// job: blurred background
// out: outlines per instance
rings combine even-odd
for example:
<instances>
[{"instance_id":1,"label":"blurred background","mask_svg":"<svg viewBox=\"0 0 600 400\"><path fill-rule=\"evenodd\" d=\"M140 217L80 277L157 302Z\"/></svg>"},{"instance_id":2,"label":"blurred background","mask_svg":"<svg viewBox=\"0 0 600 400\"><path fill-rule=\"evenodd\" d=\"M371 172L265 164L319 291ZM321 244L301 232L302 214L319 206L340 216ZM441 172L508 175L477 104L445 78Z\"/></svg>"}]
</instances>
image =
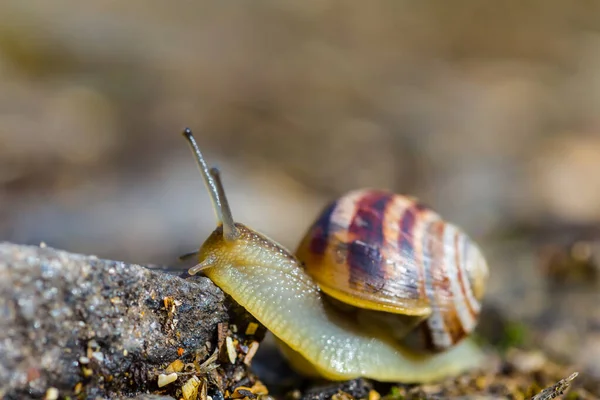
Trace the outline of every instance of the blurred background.
<instances>
[{"instance_id":1,"label":"blurred background","mask_svg":"<svg viewBox=\"0 0 600 400\"><path fill-rule=\"evenodd\" d=\"M487 306L506 320L526 324L528 337L553 357L563 358L600 377L600 270L596 264L600 248L600 1L442 2L384 1L380 2L336 1L181 2L175 7L163 2L131 1L78 2L74 0L36 1L3 0L0 5L0 240L49 246L137 263L176 266L178 255L195 249L214 228L214 214L190 152L180 133L186 125L193 129L207 159L221 168L235 218L268 234L292 250L322 206L347 190L365 186L389 189L418 196L481 243L492 268Z\"/></svg>"}]
</instances>

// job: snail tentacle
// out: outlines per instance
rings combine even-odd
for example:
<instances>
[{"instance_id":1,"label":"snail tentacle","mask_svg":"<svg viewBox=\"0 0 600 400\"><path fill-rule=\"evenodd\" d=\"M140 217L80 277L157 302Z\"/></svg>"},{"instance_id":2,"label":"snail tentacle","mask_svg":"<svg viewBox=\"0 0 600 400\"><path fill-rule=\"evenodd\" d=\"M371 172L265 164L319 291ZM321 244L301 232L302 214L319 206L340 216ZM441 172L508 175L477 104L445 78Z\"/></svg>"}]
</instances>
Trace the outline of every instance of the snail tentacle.
<instances>
[{"instance_id":1,"label":"snail tentacle","mask_svg":"<svg viewBox=\"0 0 600 400\"><path fill-rule=\"evenodd\" d=\"M223 234L226 241L233 241L237 239L239 235L239 233L236 227L229 204L220 175L219 169L215 167L211 167L210 173L213 178L221 205L221 214L223 226Z\"/></svg>"},{"instance_id":2,"label":"snail tentacle","mask_svg":"<svg viewBox=\"0 0 600 400\"><path fill-rule=\"evenodd\" d=\"M237 233L233 220L232 214L221 182L218 169L214 167L210 170L190 129L186 128L183 133L188 142L195 157L199 169L206 187L210 195L213 207L218 223L223 224L225 238L229 241L235 240Z\"/></svg>"}]
</instances>

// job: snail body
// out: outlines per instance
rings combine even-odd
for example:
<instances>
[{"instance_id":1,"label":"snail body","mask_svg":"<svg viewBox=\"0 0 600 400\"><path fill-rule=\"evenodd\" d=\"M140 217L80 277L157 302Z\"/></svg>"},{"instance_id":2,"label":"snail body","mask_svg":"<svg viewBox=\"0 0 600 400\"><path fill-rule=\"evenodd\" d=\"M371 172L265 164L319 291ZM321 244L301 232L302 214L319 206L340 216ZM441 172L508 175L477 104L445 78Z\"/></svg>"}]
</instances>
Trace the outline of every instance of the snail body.
<instances>
[{"instance_id":1,"label":"snail body","mask_svg":"<svg viewBox=\"0 0 600 400\"><path fill-rule=\"evenodd\" d=\"M483 352L467 336L472 326L461 325L460 329L453 325L464 316L457 308L448 305L457 283L439 276L449 268L450 254L457 258L459 252L452 253L448 248L451 238L460 245L468 246L472 243L452 225L441 231L438 225L444 221L431 211L423 211L420 223L439 230L438 235L429 237L429 229L413 229L412 244L418 240L434 249L441 248L447 252L436 258L433 251L415 250L420 256L406 256L413 262L402 262L407 248L400 237L409 231L380 224L382 232L393 232L392 236L375 236L369 219L380 219L384 215L374 211L377 207L358 207L364 197L394 205L405 203L408 207L390 207L388 217L401 209L420 208L413 199L378 191L362 191L352 192L326 208L302 241L295 256L275 241L233 220L218 171L214 168L209 170L190 131L186 130L184 134L192 146L219 221L218 226L198 250L199 264L189 270L190 275L201 271L273 333L290 364L301 373L333 380L342 380L362 377L391 382L430 382L479 366ZM399 324L409 327L433 316L438 321L428 325L429 333L446 332L443 340L432 341L435 352L415 351L400 340L400 336L393 333L395 316L413 318L413 322ZM459 286L474 278L482 286L488 273L479 251L475 249L460 253L464 257L464 281L458 281ZM341 221L350 220L350 209L364 220L359 223L365 231L346 229ZM388 255L394 248L391 237L397 237L402 257ZM420 279L409 269L424 266L427 272ZM361 256L368 262L359 270L352 270ZM405 273L406 280L389 278L391 273ZM482 293L483 287L474 286L473 297L477 299ZM399 296L388 293L397 286L401 290ZM429 281L442 282L438 285L427 286ZM482 272L472 273L472 268L482 268ZM442 264L432 267L435 260L442 260ZM440 285L443 296L434 291ZM470 314L474 325L475 314ZM354 310L350 314L345 306ZM371 272L375 278L366 277Z\"/></svg>"}]
</instances>

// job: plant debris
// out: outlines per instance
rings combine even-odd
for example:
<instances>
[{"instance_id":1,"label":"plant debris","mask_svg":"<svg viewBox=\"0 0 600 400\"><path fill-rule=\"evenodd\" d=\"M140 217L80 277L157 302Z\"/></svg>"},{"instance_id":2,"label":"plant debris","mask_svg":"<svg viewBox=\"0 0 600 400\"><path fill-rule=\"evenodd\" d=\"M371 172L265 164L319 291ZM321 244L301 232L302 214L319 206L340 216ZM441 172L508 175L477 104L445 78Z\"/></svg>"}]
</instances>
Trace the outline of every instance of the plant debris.
<instances>
[{"instance_id":1,"label":"plant debris","mask_svg":"<svg viewBox=\"0 0 600 400\"><path fill-rule=\"evenodd\" d=\"M203 385L203 389L206 384L201 381L197 376L192 376L182 387L182 395L185 400L196 400L198 396L198 393L200 385ZM207 396L201 396L204 400Z\"/></svg>"},{"instance_id":2,"label":"plant debris","mask_svg":"<svg viewBox=\"0 0 600 400\"><path fill-rule=\"evenodd\" d=\"M550 400L558 397L565 393L569 388L571 386L571 382L579 375L576 371L575 373L571 374L568 378L562 379L555 384L550 387L545 389L540 393L532 398L532 400Z\"/></svg>"}]
</instances>

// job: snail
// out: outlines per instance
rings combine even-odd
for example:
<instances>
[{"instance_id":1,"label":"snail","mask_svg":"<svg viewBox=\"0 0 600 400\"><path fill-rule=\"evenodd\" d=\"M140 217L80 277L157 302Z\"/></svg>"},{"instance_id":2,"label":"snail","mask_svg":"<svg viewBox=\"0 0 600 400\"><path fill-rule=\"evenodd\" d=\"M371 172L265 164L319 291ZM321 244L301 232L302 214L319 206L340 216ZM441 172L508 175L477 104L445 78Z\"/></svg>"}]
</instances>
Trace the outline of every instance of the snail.
<instances>
[{"instance_id":1,"label":"snail","mask_svg":"<svg viewBox=\"0 0 600 400\"><path fill-rule=\"evenodd\" d=\"M201 271L218 286L271 331L291 366L303 375L334 380L345 380L362 377L384 382L422 383L439 380L480 366L485 354L469 335L476 325L489 269L480 249L467 235L413 198L373 189L356 190L342 196L327 206L307 233L294 254L270 238L234 221L218 168L208 168L190 129L183 132L193 152L210 196L218 225L197 252L199 263L188 271L191 276ZM420 332L425 341L405 340L420 336L414 332Z\"/></svg>"}]
</instances>

